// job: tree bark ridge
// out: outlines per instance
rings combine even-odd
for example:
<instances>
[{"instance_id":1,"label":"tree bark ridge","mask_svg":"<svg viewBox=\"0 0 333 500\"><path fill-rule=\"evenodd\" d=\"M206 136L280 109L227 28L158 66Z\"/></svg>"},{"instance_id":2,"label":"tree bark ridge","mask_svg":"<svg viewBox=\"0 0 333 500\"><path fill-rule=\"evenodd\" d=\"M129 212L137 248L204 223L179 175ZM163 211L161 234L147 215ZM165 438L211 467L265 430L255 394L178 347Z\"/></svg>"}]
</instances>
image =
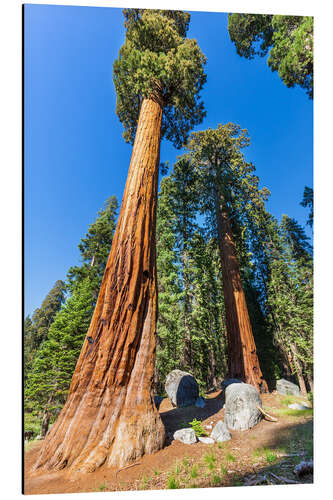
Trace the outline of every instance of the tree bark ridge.
<instances>
[{"instance_id":1,"label":"tree bark ridge","mask_svg":"<svg viewBox=\"0 0 333 500\"><path fill-rule=\"evenodd\" d=\"M151 392L154 371L157 306L155 232L162 107L160 103L151 99L143 99L130 166L118 222L95 309L87 335L93 338L93 343L84 342L71 383L67 400L58 418L46 438L35 468L59 469L69 466L79 470L92 471L105 462L109 465L121 467L146 453L150 453L162 448L165 437L165 430L155 406Z\"/></svg>"}]
</instances>

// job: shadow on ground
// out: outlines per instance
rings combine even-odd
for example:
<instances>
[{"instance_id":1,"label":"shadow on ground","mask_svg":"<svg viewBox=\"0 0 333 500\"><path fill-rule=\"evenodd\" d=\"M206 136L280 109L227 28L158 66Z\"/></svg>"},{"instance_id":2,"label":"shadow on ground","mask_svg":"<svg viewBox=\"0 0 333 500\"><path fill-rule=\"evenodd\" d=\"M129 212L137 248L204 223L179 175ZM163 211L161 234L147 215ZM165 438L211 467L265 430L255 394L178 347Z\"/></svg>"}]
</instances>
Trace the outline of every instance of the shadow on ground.
<instances>
[{"instance_id":1,"label":"shadow on ground","mask_svg":"<svg viewBox=\"0 0 333 500\"><path fill-rule=\"evenodd\" d=\"M173 439L174 432L185 427L190 427L189 422L195 419L203 421L219 412L223 408L224 402L224 396L221 391L217 396L205 399L205 407L201 408L194 406L195 405L179 408L175 408L165 411L161 410L160 413L161 418L166 430L166 445L170 444Z\"/></svg>"}]
</instances>

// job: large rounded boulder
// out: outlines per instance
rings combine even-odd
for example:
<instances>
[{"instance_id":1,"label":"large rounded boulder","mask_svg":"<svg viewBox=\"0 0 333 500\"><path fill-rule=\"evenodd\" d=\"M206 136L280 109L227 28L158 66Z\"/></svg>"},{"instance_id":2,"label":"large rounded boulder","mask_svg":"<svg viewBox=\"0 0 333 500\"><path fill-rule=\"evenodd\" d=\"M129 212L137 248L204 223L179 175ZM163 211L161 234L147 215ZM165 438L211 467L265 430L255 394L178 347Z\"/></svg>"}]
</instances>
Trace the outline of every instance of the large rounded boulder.
<instances>
[{"instance_id":1,"label":"large rounded boulder","mask_svg":"<svg viewBox=\"0 0 333 500\"><path fill-rule=\"evenodd\" d=\"M194 377L190 374L186 372L179 370L174 370L169 373L166 379L165 388L169 398L174 406L181 407L189 406L194 405L199 395L199 387L197 382Z\"/></svg>"},{"instance_id":2,"label":"large rounded boulder","mask_svg":"<svg viewBox=\"0 0 333 500\"><path fill-rule=\"evenodd\" d=\"M276 390L281 394L286 395L290 395L301 396L301 392L299 386L287 380L283 379L278 379L276 385Z\"/></svg>"},{"instance_id":3,"label":"large rounded boulder","mask_svg":"<svg viewBox=\"0 0 333 500\"><path fill-rule=\"evenodd\" d=\"M243 383L233 383L226 388L225 393L225 416L224 420L228 428L235 430L246 430L251 428L258 424L261 418L261 413L257 408L257 406L262 407L262 402L258 391L251 385Z\"/></svg>"}]
</instances>

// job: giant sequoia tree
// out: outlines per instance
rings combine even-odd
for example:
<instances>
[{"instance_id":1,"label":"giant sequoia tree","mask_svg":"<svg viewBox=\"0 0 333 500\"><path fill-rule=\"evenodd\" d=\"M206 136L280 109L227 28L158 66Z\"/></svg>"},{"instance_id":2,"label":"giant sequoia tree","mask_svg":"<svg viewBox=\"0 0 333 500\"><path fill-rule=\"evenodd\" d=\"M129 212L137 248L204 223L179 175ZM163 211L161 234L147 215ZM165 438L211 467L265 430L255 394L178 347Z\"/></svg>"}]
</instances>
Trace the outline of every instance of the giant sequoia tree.
<instances>
[{"instance_id":1,"label":"giant sequoia tree","mask_svg":"<svg viewBox=\"0 0 333 500\"><path fill-rule=\"evenodd\" d=\"M203 66L205 59L196 42L185 38L190 16L182 12L125 10L126 39L114 64L114 80L117 93L117 113L125 128L125 138L134 143L128 175L116 230L92 320L70 386L68 398L57 420L47 436L35 467L56 468L71 467L85 471L92 471L103 464L121 466L146 453L150 453L162 447L165 439L165 430L153 401L151 391L154 370L156 321L157 313L155 233L160 141L163 135L180 147L192 125L200 122L203 116L203 106L198 95L205 80Z\"/></svg>"},{"instance_id":2,"label":"giant sequoia tree","mask_svg":"<svg viewBox=\"0 0 333 500\"><path fill-rule=\"evenodd\" d=\"M265 197L265 191L259 192L258 187L258 178L252 174L254 167L245 161L242 150L249 142L247 132L236 125L229 123L214 129L192 133L187 146L190 160L203 179L203 210L213 213L216 224L222 271L228 351L228 376L242 379L263 392L267 391L267 384L262 375L253 335L240 273L239 258L234 234L240 214L254 205L261 205Z\"/></svg>"}]
</instances>

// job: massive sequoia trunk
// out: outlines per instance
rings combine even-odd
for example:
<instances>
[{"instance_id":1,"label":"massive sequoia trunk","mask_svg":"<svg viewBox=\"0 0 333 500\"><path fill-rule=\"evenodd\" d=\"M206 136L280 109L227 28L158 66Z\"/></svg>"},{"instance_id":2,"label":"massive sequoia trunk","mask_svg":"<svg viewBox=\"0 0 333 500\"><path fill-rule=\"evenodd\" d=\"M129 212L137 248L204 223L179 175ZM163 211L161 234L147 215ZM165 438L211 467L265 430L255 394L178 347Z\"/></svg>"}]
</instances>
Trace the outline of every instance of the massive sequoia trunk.
<instances>
[{"instance_id":1,"label":"massive sequoia trunk","mask_svg":"<svg viewBox=\"0 0 333 500\"><path fill-rule=\"evenodd\" d=\"M222 268L224 297L226 320L228 358L228 377L233 378L238 378L247 383L251 384L261 392L267 392L268 388L267 384L263 377L260 367L244 293L241 281L239 266L235 245L228 214L222 204L223 200L217 189L215 191L215 207L217 223L219 248Z\"/></svg>"},{"instance_id":2,"label":"massive sequoia trunk","mask_svg":"<svg viewBox=\"0 0 333 500\"><path fill-rule=\"evenodd\" d=\"M151 391L154 371L157 306L155 234L161 124L163 108L157 100L145 99L142 104L126 185L118 222L94 313L71 383L67 400L58 418L47 435L35 468L61 469L67 466L77 470L92 471L103 464L120 467L135 460L146 453L151 453L164 446L165 430L154 404Z\"/></svg>"}]
</instances>

